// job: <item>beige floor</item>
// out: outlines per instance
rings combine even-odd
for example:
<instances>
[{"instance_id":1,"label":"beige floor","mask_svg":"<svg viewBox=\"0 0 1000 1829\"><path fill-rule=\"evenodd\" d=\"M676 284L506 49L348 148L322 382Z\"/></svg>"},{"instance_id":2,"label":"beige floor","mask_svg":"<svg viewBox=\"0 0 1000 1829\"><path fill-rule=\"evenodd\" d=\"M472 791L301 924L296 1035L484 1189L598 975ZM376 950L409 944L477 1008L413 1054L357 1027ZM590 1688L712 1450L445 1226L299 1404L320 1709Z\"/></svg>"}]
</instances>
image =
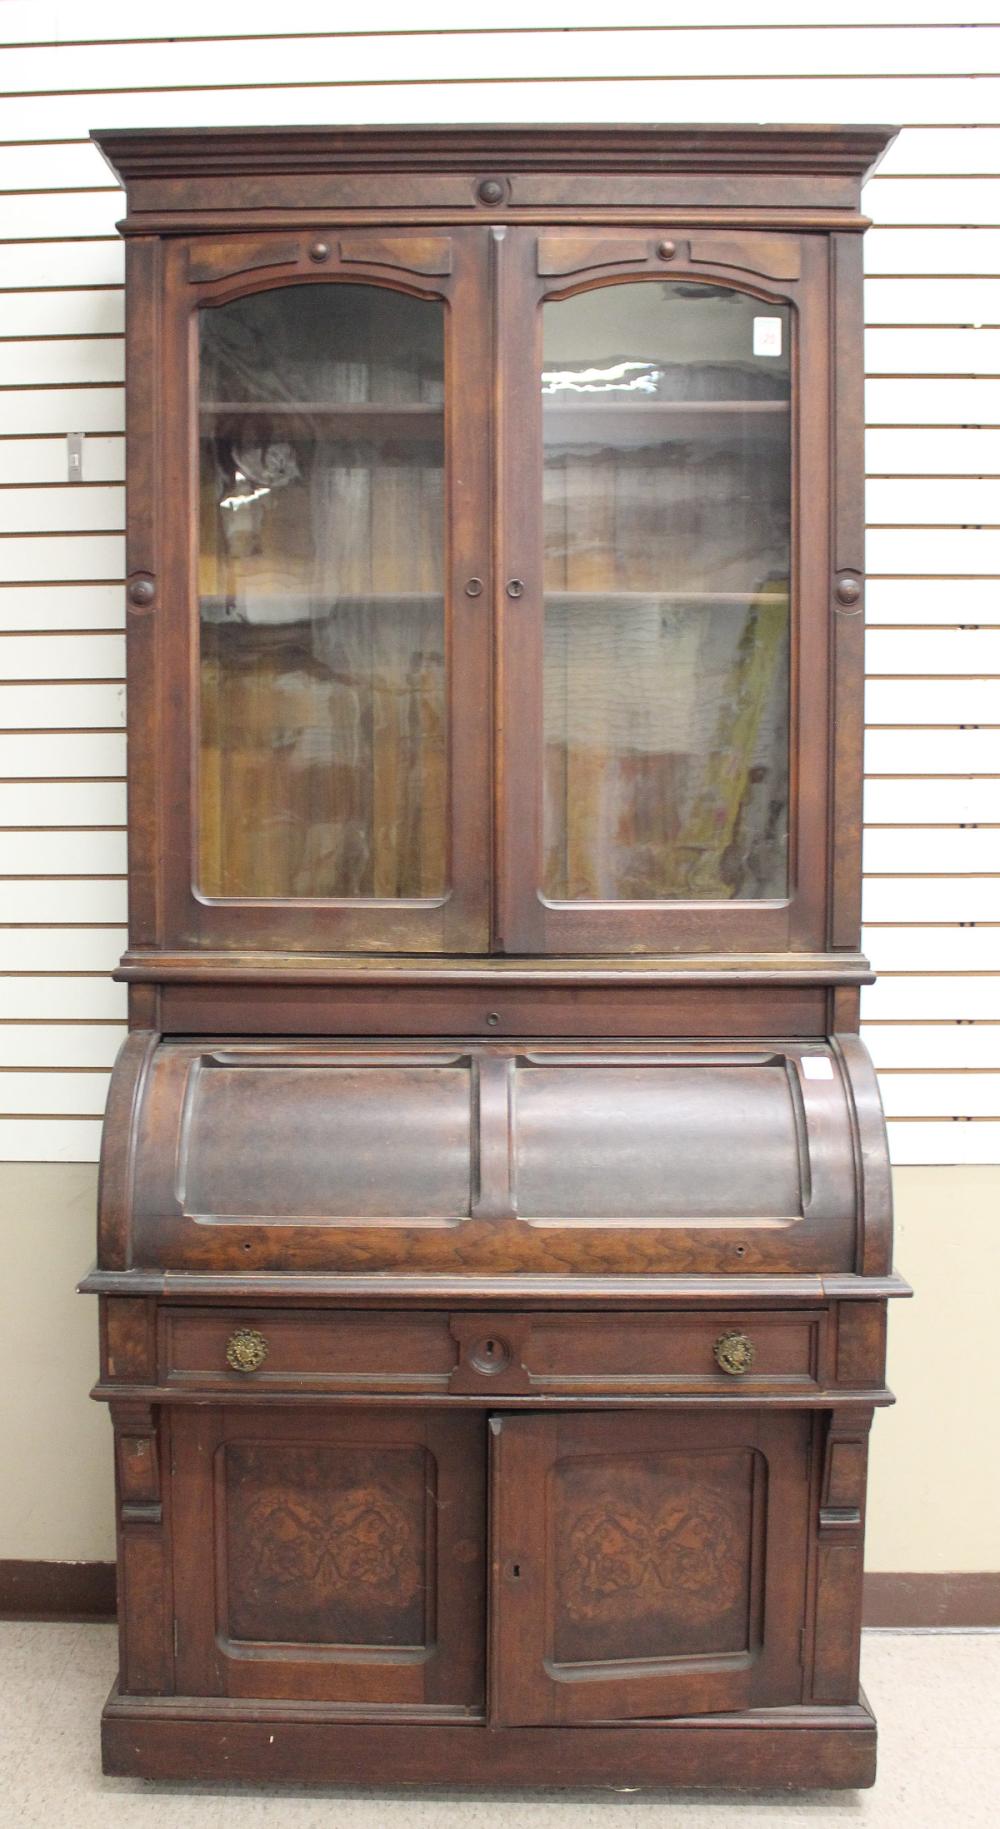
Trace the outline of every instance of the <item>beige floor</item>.
<instances>
[{"instance_id":1,"label":"beige floor","mask_svg":"<svg viewBox=\"0 0 1000 1829\"><path fill-rule=\"evenodd\" d=\"M111 1627L0 1624L0 1829L98 1829L156 1824L157 1829L287 1829L521 1829L657 1829L676 1824L688 1829L739 1821L756 1829L831 1824L908 1829L925 1825L1000 1826L1000 1634L866 1634L863 1678L881 1724L880 1777L874 1792L749 1795L739 1800L715 1793L647 1792L625 1795L599 1792L473 1793L286 1789L273 1790L148 1784L100 1777L97 1716L116 1664Z\"/></svg>"}]
</instances>

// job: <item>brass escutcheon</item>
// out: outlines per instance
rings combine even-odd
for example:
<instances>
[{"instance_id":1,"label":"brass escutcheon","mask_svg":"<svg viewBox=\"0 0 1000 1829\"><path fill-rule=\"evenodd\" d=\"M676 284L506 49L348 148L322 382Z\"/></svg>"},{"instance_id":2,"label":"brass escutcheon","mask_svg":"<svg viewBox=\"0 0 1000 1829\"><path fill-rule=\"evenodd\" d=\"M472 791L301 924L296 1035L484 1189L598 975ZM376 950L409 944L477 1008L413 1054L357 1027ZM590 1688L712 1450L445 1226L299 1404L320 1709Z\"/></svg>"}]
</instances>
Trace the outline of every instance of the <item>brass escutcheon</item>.
<instances>
[{"instance_id":1,"label":"brass escutcheon","mask_svg":"<svg viewBox=\"0 0 1000 1829\"><path fill-rule=\"evenodd\" d=\"M229 1365L233 1370L248 1374L257 1371L266 1359L269 1350L267 1341L260 1332L252 1328L241 1328L234 1331L227 1342L226 1351L226 1358Z\"/></svg>"},{"instance_id":2,"label":"brass escutcheon","mask_svg":"<svg viewBox=\"0 0 1000 1829\"><path fill-rule=\"evenodd\" d=\"M750 1370L754 1362L755 1350L752 1342L746 1334L738 1332L732 1332L723 1335L714 1343L714 1355L719 1367L728 1374L735 1376L743 1375Z\"/></svg>"}]
</instances>

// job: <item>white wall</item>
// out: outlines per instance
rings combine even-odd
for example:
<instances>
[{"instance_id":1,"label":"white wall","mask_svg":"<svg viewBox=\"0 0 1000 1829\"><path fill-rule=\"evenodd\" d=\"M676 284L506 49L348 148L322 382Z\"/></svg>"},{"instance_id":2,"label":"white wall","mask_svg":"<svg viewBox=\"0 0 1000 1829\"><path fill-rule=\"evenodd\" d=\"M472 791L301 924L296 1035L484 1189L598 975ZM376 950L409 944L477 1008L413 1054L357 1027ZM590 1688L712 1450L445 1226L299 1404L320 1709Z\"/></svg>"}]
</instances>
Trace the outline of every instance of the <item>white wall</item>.
<instances>
[{"instance_id":1,"label":"white wall","mask_svg":"<svg viewBox=\"0 0 1000 1829\"><path fill-rule=\"evenodd\" d=\"M125 993L106 977L122 946L125 909L122 574L122 248L113 231L123 200L86 135L90 126L258 122L584 119L898 121L905 129L867 191L868 447L870 537L866 944L882 977L864 999L868 1041L880 1070L897 1163L1000 1161L1000 166L1000 32L986 5L963 5L957 23L913 0L902 6L811 7L755 5L629 2L626 27L602 25L614 9L541 0L504 8L505 30L465 29L467 6L435 0L421 8L372 0L360 36L346 8L297 0L283 6L174 3L165 42L160 12L113 0L68 5L0 0L0 107L0 731L0 1100L0 1159L93 1160L110 1063L121 1032ZM64 435L87 431L84 486L66 484Z\"/></svg>"}]
</instances>

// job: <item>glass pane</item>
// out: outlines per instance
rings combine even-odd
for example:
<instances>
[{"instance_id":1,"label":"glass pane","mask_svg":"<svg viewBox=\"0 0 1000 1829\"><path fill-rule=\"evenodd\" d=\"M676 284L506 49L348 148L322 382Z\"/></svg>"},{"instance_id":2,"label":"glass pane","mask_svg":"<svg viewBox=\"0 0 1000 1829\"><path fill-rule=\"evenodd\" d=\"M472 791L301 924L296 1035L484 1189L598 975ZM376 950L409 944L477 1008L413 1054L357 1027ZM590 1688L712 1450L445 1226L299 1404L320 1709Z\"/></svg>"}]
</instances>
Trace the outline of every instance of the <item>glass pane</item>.
<instances>
[{"instance_id":1,"label":"glass pane","mask_svg":"<svg viewBox=\"0 0 1000 1829\"><path fill-rule=\"evenodd\" d=\"M446 726L443 593L443 306L373 286L327 284L268 290L200 314L200 573L201 688L199 886L205 895L234 897L413 898L441 895L446 885Z\"/></svg>"},{"instance_id":2,"label":"glass pane","mask_svg":"<svg viewBox=\"0 0 1000 1829\"><path fill-rule=\"evenodd\" d=\"M714 285L645 282L605 287L544 305L543 389L545 503L545 675L544 894L553 899L705 900L782 897L788 882L790 311Z\"/></svg>"}]
</instances>

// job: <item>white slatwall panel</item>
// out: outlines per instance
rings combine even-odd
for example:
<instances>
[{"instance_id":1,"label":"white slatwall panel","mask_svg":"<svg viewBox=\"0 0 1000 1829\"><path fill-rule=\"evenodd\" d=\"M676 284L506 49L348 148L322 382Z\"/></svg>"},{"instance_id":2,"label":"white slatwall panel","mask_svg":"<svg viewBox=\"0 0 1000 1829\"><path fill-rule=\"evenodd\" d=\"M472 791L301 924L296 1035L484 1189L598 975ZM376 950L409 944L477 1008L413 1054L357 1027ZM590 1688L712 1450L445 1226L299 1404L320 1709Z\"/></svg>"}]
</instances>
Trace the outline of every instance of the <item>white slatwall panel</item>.
<instances>
[{"instance_id":1,"label":"white slatwall panel","mask_svg":"<svg viewBox=\"0 0 1000 1829\"><path fill-rule=\"evenodd\" d=\"M907 124L865 194L875 225L866 242L870 563L865 940L881 979L865 996L866 1035L881 1072L896 1161L1000 1161L1000 25L994 0L965 0L954 16L921 0L802 5L768 0L630 0L624 30L603 0L507 0L503 32L471 28L465 0L369 0L360 34L339 36L327 0L285 0L276 37L273 16L208 0L174 0L169 17L122 0L1 0L0 310L0 1014L0 1158L88 1159L96 1154L107 1071L123 1031L124 992L106 977L125 940L122 568L122 250L113 230L123 202L86 134L91 126L340 121L641 120L899 121ZM65 432L87 432L85 484L65 484Z\"/></svg>"}]
</instances>

